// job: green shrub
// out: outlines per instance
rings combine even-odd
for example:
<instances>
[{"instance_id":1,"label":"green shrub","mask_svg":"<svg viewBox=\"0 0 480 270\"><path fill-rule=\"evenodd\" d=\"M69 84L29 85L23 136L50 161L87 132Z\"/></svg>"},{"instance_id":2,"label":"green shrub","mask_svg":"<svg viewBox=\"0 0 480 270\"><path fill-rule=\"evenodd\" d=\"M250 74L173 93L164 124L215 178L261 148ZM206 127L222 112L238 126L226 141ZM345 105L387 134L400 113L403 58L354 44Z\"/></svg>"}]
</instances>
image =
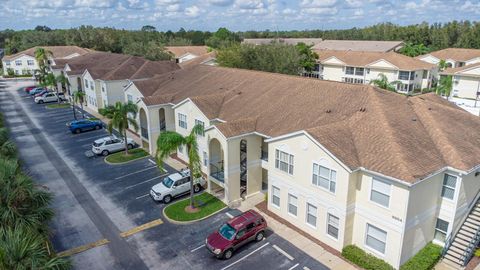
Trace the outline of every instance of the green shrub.
<instances>
[{"instance_id":1,"label":"green shrub","mask_svg":"<svg viewBox=\"0 0 480 270\"><path fill-rule=\"evenodd\" d=\"M343 248L342 253L343 257L344 257L351 262L367 270L393 270L396 269L386 262L372 255L366 253L366 252L354 245L350 245Z\"/></svg>"},{"instance_id":2,"label":"green shrub","mask_svg":"<svg viewBox=\"0 0 480 270\"><path fill-rule=\"evenodd\" d=\"M480 257L480 249L477 249L474 254L474 256L479 257Z\"/></svg>"},{"instance_id":3,"label":"green shrub","mask_svg":"<svg viewBox=\"0 0 480 270\"><path fill-rule=\"evenodd\" d=\"M4 119L3 114L0 113L0 128L4 127Z\"/></svg>"},{"instance_id":4,"label":"green shrub","mask_svg":"<svg viewBox=\"0 0 480 270\"><path fill-rule=\"evenodd\" d=\"M3 156L11 158L16 157L17 151L16 145L11 141L9 140L7 140L1 147L0 151Z\"/></svg>"},{"instance_id":5,"label":"green shrub","mask_svg":"<svg viewBox=\"0 0 480 270\"><path fill-rule=\"evenodd\" d=\"M3 127L4 128L0 128L0 145L2 145L8 140L9 136L7 128Z\"/></svg>"},{"instance_id":6,"label":"green shrub","mask_svg":"<svg viewBox=\"0 0 480 270\"><path fill-rule=\"evenodd\" d=\"M441 255L442 247L431 243L429 243L414 256L404 264L400 268L400 270L429 270L433 268L440 259Z\"/></svg>"}]
</instances>

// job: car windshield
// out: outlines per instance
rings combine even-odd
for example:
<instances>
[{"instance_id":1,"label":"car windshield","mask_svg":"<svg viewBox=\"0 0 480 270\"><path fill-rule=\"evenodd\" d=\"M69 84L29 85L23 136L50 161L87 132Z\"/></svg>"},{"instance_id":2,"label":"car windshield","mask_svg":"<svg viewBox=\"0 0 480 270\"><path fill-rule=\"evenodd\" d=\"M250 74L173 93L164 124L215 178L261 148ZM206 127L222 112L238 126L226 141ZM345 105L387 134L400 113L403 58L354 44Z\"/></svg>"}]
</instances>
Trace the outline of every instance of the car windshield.
<instances>
[{"instance_id":1,"label":"car windshield","mask_svg":"<svg viewBox=\"0 0 480 270\"><path fill-rule=\"evenodd\" d=\"M164 186L168 187L166 188L171 188L172 184L173 186L174 181L168 177L165 177L162 182Z\"/></svg>"},{"instance_id":2,"label":"car windshield","mask_svg":"<svg viewBox=\"0 0 480 270\"><path fill-rule=\"evenodd\" d=\"M233 227L226 223L222 225L219 230L219 234L223 237L228 240L232 240L234 236L236 231L235 230Z\"/></svg>"},{"instance_id":3,"label":"car windshield","mask_svg":"<svg viewBox=\"0 0 480 270\"><path fill-rule=\"evenodd\" d=\"M93 145L95 147L100 147L103 143L104 142L98 143L94 142Z\"/></svg>"}]
</instances>

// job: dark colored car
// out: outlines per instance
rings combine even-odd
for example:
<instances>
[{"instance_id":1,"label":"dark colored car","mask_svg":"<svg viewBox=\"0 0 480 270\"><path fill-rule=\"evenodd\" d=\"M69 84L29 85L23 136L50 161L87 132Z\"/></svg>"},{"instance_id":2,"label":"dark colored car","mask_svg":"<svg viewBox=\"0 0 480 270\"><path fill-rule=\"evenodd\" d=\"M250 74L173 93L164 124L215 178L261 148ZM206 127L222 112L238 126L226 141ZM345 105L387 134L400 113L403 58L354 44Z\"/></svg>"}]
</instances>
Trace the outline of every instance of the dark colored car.
<instances>
[{"instance_id":1,"label":"dark colored car","mask_svg":"<svg viewBox=\"0 0 480 270\"><path fill-rule=\"evenodd\" d=\"M35 97L33 98L38 97L39 97L44 95L50 92L51 91L49 91L46 89L43 90L33 95Z\"/></svg>"},{"instance_id":2,"label":"dark colored car","mask_svg":"<svg viewBox=\"0 0 480 270\"><path fill-rule=\"evenodd\" d=\"M26 93L28 93L32 90L36 88L38 86L27 86L29 87L25 87L25 89L24 89Z\"/></svg>"},{"instance_id":3,"label":"dark colored car","mask_svg":"<svg viewBox=\"0 0 480 270\"><path fill-rule=\"evenodd\" d=\"M235 217L234 217L225 223L221 225L219 229L206 238L206 248L218 258L230 259L232 256L234 251L244 245L252 241L261 241L265 236L265 231L267 227L267 222L259 213L253 210L249 210Z\"/></svg>"},{"instance_id":4,"label":"dark colored car","mask_svg":"<svg viewBox=\"0 0 480 270\"><path fill-rule=\"evenodd\" d=\"M101 129L103 127L103 123L101 121L95 120L83 119L81 120L77 120L67 123L67 126L72 133L80 133L84 131L95 130Z\"/></svg>"}]
</instances>

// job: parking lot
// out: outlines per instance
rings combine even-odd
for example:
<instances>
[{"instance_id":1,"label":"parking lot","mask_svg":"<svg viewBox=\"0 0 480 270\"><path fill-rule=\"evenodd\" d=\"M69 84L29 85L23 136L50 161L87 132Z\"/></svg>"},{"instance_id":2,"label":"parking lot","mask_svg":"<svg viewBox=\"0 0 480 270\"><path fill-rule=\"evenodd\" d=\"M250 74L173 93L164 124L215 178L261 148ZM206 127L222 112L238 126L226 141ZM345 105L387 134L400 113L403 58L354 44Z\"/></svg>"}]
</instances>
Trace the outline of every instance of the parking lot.
<instances>
[{"instance_id":1,"label":"parking lot","mask_svg":"<svg viewBox=\"0 0 480 270\"><path fill-rule=\"evenodd\" d=\"M232 209L227 209L205 220L188 225L178 225L169 223L162 216L163 203L155 203L149 196L149 189L162 178L175 170L165 164L166 171L160 171L151 157L143 158L123 165L110 165L104 162L104 157L87 158L84 153L91 148L93 140L109 135L104 129L76 134L72 134L66 127L67 122L73 120L72 108L56 109L48 109L45 104L35 104L29 96L17 86L14 90L0 89L0 108L6 116L13 137L17 143L22 157L30 174L50 188L56 195L54 208L58 209L58 214L53 223L54 233L52 237L55 250L59 252L104 239L98 246L73 256L76 269L107 269L111 268L124 269L132 267L136 269L303 269L329 269L271 231L262 242L248 244L237 251L230 260L217 260L203 247L206 236L239 211ZM54 169L47 167L44 158L51 163L59 176L58 179L48 174ZM96 262L99 258L98 254L113 258L111 262ZM31 137L41 144L42 152L33 150L34 144ZM131 253L122 258L122 254L117 248L130 249ZM5 105L14 101L19 102L11 112ZM65 210L66 206L76 209L69 212ZM154 224L154 225L145 229L145 224ZM72 217L74 212L78 212L77 218ZM134 263L130 265L128 255ZM119 263L124 258L126 262ZM95 256L96 249L99 253Z\"/></svg>"}]
</instances>

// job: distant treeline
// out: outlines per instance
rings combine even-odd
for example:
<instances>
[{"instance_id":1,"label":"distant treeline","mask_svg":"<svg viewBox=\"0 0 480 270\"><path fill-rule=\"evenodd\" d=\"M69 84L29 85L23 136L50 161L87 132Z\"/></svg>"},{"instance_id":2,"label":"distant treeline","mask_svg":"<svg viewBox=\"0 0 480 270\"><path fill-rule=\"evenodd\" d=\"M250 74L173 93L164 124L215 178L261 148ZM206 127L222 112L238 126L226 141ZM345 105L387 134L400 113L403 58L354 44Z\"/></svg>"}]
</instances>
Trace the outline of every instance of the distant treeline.
<instances>
[{"instance_id":1,"label":"distant treeline","mask_svg":"<svg viewBox=\"0 0 480 270\"><path fill-rule=\"evenodd\" d=\"M127 30L111 28L100 28L89 26L85 26L69 29L51 29L47 26L38 26L32 30L13 31L8 29L0 32L0 48L5 48L8 55L34 46L73 45L104 51L137 55L145 55L161 47L171 45L206 45L216 48L227 46L239 42L244 38L304 37L330 39L369 40L402 40L414 46L423 44L428 50L436 50L449 47L480 48L480 22L460 21L453 21L445 24L437 23L432 24L424 23L415 25L401 26L389 23L384 23L362 28L355 28L343 30L265 31L232 32L222 27L216 32L186 30L182 28L178 31L159 32L152 26L147 25L138 30ZM150 57L154 59L159 56L154 55Z\"/></svg>"}]
</instances>

